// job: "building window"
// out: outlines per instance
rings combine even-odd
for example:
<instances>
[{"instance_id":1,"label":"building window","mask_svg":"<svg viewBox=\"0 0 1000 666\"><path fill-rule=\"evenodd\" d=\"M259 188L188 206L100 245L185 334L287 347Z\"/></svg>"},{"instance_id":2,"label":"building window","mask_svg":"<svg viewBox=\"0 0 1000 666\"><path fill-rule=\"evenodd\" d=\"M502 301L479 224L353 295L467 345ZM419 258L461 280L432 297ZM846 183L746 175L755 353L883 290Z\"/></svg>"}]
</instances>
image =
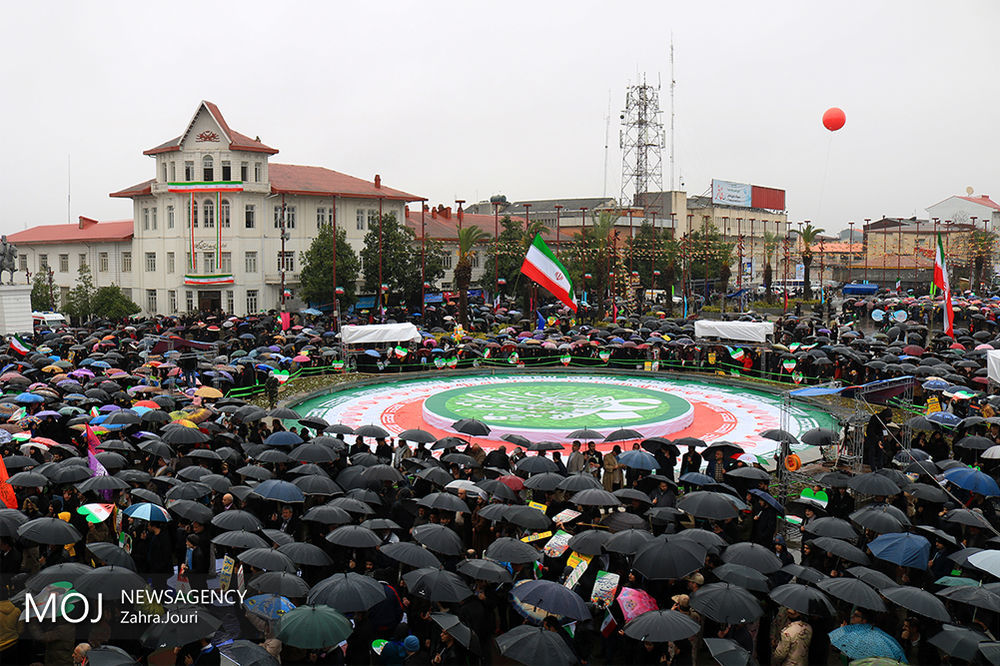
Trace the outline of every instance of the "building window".
<instances>
[{"instance_id":1,"label":"building window","mask_svg":"<svg viewBox=\"0 0 1000 666\"><path fill-rule=\"evenodd\" d=\"M234 311L234 290L226 290L226 312L232 314Z\"/></svg>"},{"instance_id":2,"label":"building window","mask_svg":"<svg viewBox=\"0 0 1000 666\"><path fill-rule=\"evenodd\" d=\"M152 314L157 313L157 293L155 289L146 289L146 303L147 311Z\"/></svg>"},{"instance_id":3,"label":"building window","mask_svg":"<svg viewBox=\"0 0 1000 666\"><path fill-rule=\"evenodd\" d=\"M246 182L248 179L248 169L249 167L248 162L242 162L240 167L240 171L241 181Z\"/></svg>"},{"instance_id":4,"label":"building window","mask_svg":"<svg viewBox=\"0 0 1000 666\"><path fill-rule=\"evenodd\" d=\"M185 312L193 312L194 308L193 297L193 291L189 290L186 290L185 295Z\"/></svg>"},{"instance_id":5,"label":"building window","mask_svg":"<svg viewBox=\"0 0 1000 666\"><path fill-rule=\"evenodd\" d=\"M285 229L294 229L295 227L296 209L294 205L284 205L285 225ZM280 228L281 224L282 206L276 206L274 209L274 228Z\"/></svg>"},{"instance_id":6,"label":"building window","mask_svg":"<svg viewBox=\"0 0 1000 666\"><path fill-rule=\"evenodd\" d=\"M249 274L254 274L258 272L257 251L247 251L245 254L245 272Z\"/></svg>"},{"instance_id":7,"label":"building window","mask_svg":"<svg viewBox=\"0 0 1000 666\"><path fill-rule=\"evenodd\" d=\"M366 227L365 224L365 211L359 208L356 212L356 230L364 231Z\"/></svg>"},{"instance_id":8,"label":"building window","mask_svg":"<svg viewBox=\"0 0 1000 666\"><path fill-rule=\"evenodd\" d=\"M172 182L176 182L176 163L172 161L170 163L170 176L169 180Z\"/></svg>"},{"instance_id":9,"label":"building window","mask_svg":"<svg viewBox=\"0 0 1000 666\"><path fill-rule=\"evenodd\" d=\"M222 181L231 181L231 164L229 160L225 160L221 162L222 176Z\"/></svg>"},{"instance_id":10,"label":"building window","mask_svg":"<svg viewBox=\"0 0 1000 666\"><path fill-rule=\"evenodd\" d=\"M143 230L148 232L149 228L149 208L142 208L143 216Z\"/></svg>"},{"instance_id":11,"label":"building window","mask_svg":"<svg viewBox=\"0 0 1000 666\"><path fill-rule=\"evenodd\" d=\"M331 222L327 215L327 209L324 207L318 207L317 210L317 227L321 227L329 225Z\"/></svg>"},{"instance_id":12,"label":"building window","mask_svg":"<svg viewBox=\"0 0 1000 666\"><path fill-rule=\"evenodd\" d=\"M99 252L98 257L98 272L107 272L109 268L109 256L108 252Z\"/></svg>"},{"instance_id":13,"label":"building window","mask_svg":"<svg viewBox=\"0 0 1000 666\"><path fill-rule=\"evenodd\" d=\"M250 229L255 228L255 205L251 204L245 204L245 228Z\"/></svg>"},{"instance_id":14,"label":"building window","mask_svg":"<svg viewBox=\"0 0 1000 666\"><path fill-rule=\"evenodd\" d=\"M151 208L151 215L150 224L151 230L156 231L158 226L157 221L157 208Z\"/></svg>"},{"instance_id":15,"label":"building window","mask_svg":"<svg viewBox=\"0 0 1000 666\"><path fill-rule=\"evenodd\" d=\"M373 229L377 227L379 222L378 217L378 211L374 209L370 209L367 213L368 229Z\"/></svg>"},{"instance_id":16,"label":"building window","mask_svg":"<svg viewBox=\"0 0 1000 666\"><path fill-rule=\"evenodd\" d=\"M69 272L69 254L59 254L59 271L64 273Z\"/></svg>"},{"instance_id":17,"label":"building window","mask_svg":"<svg viewBox=\"0 0 1000 666\"><path fill-rule=\"evenodd\" d=\"M168 307L169 313L173 314L177 313L177 299L175 290L168 290Z\"/></svg>"},{"instance_id":18,"label":"building window","mask_svg":"<svg viewBox=\"0 0 1000 666\"><path fill-rule=\"evenodd\" d=\"M278 252L278 267L279 271L292 272L295 270L294 263L294 257L295 253L291 251Z\"/></svg>"},{"instance_id":19,"label":"building window","mask_svg":"<svg viewBox=\"0 0 1000 666\"><path fill-rule=\"evenodd\" d=\"M230 228L230 216L231 206L228 199L222 199L220 208L221 226L223 228Z\"/></svg>"},{"instance_id":20,"label":"building window","mask_svg":"<svg viewBox=\"0 0 1000 666\"><path fill-rule=\"evenodd\" d=\"M444 269L452 269L452 252L445 252L443 255L443 260L442 264Z\"/></svg>"},{"instance_id":21,"label":"building window","mask_svg":"<svg viewBox=\"0 0 1000 666\"><path fill-rule=\"evenodd\" d=\"M198 207L196 203L195 205L191 206L186 206L187 210L188 220L188 227L198 228Z\"/></svg>"},{"instance_id":22,"label":"building window","mask_svg":"<svg viewBox=\"0 0 1000 666\"><path fill-rule=\"evenodd\" d=\"M78 269L88 265L86 253L78 253Z\"/></svg>"},{"instance_id":23,"label":"building window","mask_svg":"<svg viewBox=\"0 0 1000 666\"><path fill-rule=\"evenodd\" d=\"M184 169L185 181L189 182L194 181L194 161L184 161Z\"/></svg>"},{"instance_id":24,"label":"building window","mask_svg":"<svg viewBox=\"0 0 1000 666\"><path fill-rule=\"evenodd\" d=\"M171 274L175 272L175 252L166 252L167 274Z\"/></svg>"},{"instance_id":25,"label":"building window","mask_svg":"<svg viewBox=\"0 0 1000 666\"><path fill-rule=\"evenodd\" d=\"M203 255L203 269L206 274L215 274L215 252L204 252Z\"/></svg>"},{"instance_id":26,"label":"building window","mask_svg":"<svg viewBox=\"0 0 1000 666\"><path fill-rule=\"evenodd\" d=\"M215 221L214 202L211 200L205 200L203 203L203 220L205 228L215 228Z\"/></svg>"},{"instance_id":27,"label":"building window","mask_svg":"<svg viewBox=\"0 0 1000 666\"><path fill-rule=\"evenodd\" d=\"M479 267L479 258L478 253L473 253L470 259L470 264L471 268L475 269Z\"/></svg>"},{"instance_id":28,"label":"building window","mask_svg":"<svg viewBox=\"0 0 1000 666\"><path fill-rule=\"evenodd\" d=\"M193 274L197 274L197 254L193 255L189 252L185 252L185 263L188 267L189 273Z\"/></svg>"},{"instance_id":29,"label":"building window","mask_svg":"<svg viewBox=\"0 0 1000 666\"><path fill-rule=\"evenodd\" d=\"M44 271L44 270L48 269L48 265L47 254L39 254L39 269Z\"/></svg>"},{"instance_id":30,"label":"building window","mask_svg":"<svg viewBox=\"0 0 1000 666\"><path fill-rule=\"evenodd\" d=\"M156 272L156 252L145 252L145 268L146 272Z\"/></svg>"},{"instance_id":31,"label":"building window","mask_svg":"<svg viewBox=\"0 0 1000 666\"><path fill-rule=\"evenodd\" d=\"M19 254L19 271L27 272L28 268L27 254Z\"/></svg>"},{"instance_id":32,"label":"building window","mask_svg":"<svg viewBox=\"0 0 1000 666\"><path fill-rule=\"evenodd\" d=\"M250 290L248 289L246 293L246 304L247 314L254 313L258 311L258 292L256 289Z\"/></svg>"},{"instance_id":33,"label":"building window","mask_svg":"<svg viewBox=\"0 0 1000 666\"><path fill-rule=\"evenodd\" d=\"M163 181L167 181L167 165L166 161L161 162L162 179Z\"/></svg>"},{"instance_id":34,"label":"building window","mask_svg":"<svg viewBox=\"0 0 1000 666\"><path fill-rule=\"evenodd\" d=\"M175 220L174 219L174 205L167 205L167 229L173 229Z\"/></svg>"},{"instance_id":35,"label":"building window","mask_svg":"<svg viewBox=\"0 0 1000 666\"><path fill-rule=\"evenodd\" d=\"M214 165L212 157L209 155L205 155L203 158L203 181L214 181Z\"/></svg>"},{"instance_id":36,"label":"building window","mask_svg":"<svg viewBox=\"0 0 1000 666\"><path fill-rule=\"evenodd\" d=\"M254 182L258 182L258 183L262 181L262 162L254 162Z\"/></svg>"},{"instance_id":37,"label":"building window","mask_svg":"<svg viewBox=\"0 0 1000 666\"><path fill-rule=\"evenodd\" d=\"M60 289L60 302L65 304L68 298L70 291L70 287L66 286L62 286L58 289Z\"/></svg>"},{"instance_id":38,"label":"building window","mask_svg":"<svg viewBox=\"0 0 1000 666\"><path fill-rule=\"evenodd\" d=\"M220 265L219 267L220 273L227 274L232 274L232 265L231 252L222 252L220 255Z\"/></svg>"}]
</instances>

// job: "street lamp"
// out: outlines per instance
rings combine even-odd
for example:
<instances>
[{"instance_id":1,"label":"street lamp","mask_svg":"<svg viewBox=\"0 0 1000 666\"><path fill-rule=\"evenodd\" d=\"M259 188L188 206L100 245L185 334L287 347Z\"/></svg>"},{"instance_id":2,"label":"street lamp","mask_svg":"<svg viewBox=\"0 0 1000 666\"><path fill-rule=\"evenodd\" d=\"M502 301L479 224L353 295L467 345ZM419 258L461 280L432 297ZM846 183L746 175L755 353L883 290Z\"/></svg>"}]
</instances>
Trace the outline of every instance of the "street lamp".
<instances>
[{"instance_id":1,"label":"street lamp","mask_svg":"<svg viewBox=\"0 0 1000 666\"><path fill-rule=\"evenodd\" d=\"M846 283L851 284L851 264L853 260L853 241L854 221L850 221L849 224L850 232L849 230L848 249L847 272L847 278Z\"/></svg>"},{"instance_id":2,"label":"street lamp","mask_svg":"<svg viewBox=\"0 0 1000 666\"><path fill-rule=\"evenodd\" d=\"M560 251L560 211L564 206L557 204L555 205L556 213L556 254L558 258Z\"/></svg>"},{"instance_id":3,"label":"street lamp","mask_svg":"<svg viewBox=\"0 0 1000 666\"><path fill-rule=\"evenodd\" d=\"M865 218L865 225L863 228L863 247L865 264L864 267L864 283L868 284L868 277L869 255L867 248L869 225L872 218Z\"/></svg>"},{"instance_id":4,"label":"street lamp","mask_svg":"<svg viewBox=\"0 0 1000 666\"><path fill-rule=\"evenodd\" d=\"M499 211L500 201L494 201L493 204L495 217L494 240L494 257L495 279L495 289L494 300L499 293L499 288L500 284L498 272L499 258Z\"/></svg>"}]
</instances>

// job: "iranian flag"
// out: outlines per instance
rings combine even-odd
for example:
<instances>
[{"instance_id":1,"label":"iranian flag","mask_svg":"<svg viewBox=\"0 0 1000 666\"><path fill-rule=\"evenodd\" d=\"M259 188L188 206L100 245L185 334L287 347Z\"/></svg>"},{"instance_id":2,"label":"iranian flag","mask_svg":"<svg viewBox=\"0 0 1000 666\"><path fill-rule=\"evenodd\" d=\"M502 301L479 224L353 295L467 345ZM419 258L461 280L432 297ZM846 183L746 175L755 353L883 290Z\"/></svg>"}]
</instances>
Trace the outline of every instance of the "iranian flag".
<instances>
[{"instance_id":1,"label":"iranian flag","mask_svg":"<svg viewBox=\"0 0 1000 666\"><path fill-rule=\"evenodd\" d=\"M537 234L528 250L521 268L521 272L546 289L574 312L578 310L575 296L572 290L572 282L566 269L545 243L540 234Z\"/></svg>"},{"instance_id":2,"label":"iranian flag","mask_svg":"<svg viewBox=\"0 0 1000 666\"><path fill-rule=\"evenodd\" d=\"M26 356L31 351L31 347L25 343L16 336L12 336L9 344L11 350L21 356Z\"/></svg>"},{"instance_id":3,"label":"iranian flag","mask_svg":"<svg viewBox=\"0 0 1000 666\"><path fill-rule=\"evenodd\" d=\"M934 268L933 279L933 286L942 291L944 297L943 310L944 308L943 324L945 331L950 337L954 338L953 324L954 318L954 313L943 244L940 232L937 236L937 245Z\"/></svg>"}]
</instances>

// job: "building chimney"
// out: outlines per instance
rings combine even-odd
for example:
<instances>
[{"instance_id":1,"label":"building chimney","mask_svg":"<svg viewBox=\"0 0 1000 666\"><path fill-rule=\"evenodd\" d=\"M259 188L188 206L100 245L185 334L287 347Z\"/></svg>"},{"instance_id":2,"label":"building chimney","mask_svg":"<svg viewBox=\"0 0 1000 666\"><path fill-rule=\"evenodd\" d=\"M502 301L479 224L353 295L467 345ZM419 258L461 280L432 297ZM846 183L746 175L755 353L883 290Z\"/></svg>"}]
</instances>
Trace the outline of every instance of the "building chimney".
<instances>
[{"instance_id":1,"label":"building chimney","mask_svg":"<svg viewBox=\"0 0 1000 666\"><path fill-rule=\"evenodd\" d=\"M985 194L981 195L981 198L985 200L989 200L990 199L989 195Z\"/></svg>"},{"instance_id":2,"label":"building chimney","mask_svg":"<svg viewBox=\"0 0 1000 666\"><path fill-rule=\"evenodd\" d=\"M374 185L376 189L380 189L381 187L381 178L379 174L376 174L374 178Z\"/></svg>"},{"instance_id":3,"label":"building chimney","mask_svg":"<svg viewBox=\"0 0 1000 666\"><path fill-rule=\"evenodd\" d=\"M437 212L438 214L437 208L431 208L430 210L432 219L436 219L437 217Z\"/></svg>"}]
</instances>

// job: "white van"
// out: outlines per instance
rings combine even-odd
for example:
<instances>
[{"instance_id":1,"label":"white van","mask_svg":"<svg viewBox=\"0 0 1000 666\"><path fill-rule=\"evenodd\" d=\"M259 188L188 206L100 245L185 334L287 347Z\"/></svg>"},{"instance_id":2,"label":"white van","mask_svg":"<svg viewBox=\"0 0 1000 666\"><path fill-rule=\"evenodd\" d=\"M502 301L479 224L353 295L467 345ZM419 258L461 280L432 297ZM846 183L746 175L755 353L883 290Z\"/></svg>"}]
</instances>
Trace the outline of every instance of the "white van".
<instances>
[{"instance_id":1,"label":"white van","mask_svg":"<svg viewBox=\"0 0 1000 666\"><path fill-rule=\"evenodd\" d=\"M31 313L33 322L35 328L41 328L56 329L62 327L68 326L68 322L63 314L55 312L40 312L36 311Z\"/></svg>"}]
</instances>

